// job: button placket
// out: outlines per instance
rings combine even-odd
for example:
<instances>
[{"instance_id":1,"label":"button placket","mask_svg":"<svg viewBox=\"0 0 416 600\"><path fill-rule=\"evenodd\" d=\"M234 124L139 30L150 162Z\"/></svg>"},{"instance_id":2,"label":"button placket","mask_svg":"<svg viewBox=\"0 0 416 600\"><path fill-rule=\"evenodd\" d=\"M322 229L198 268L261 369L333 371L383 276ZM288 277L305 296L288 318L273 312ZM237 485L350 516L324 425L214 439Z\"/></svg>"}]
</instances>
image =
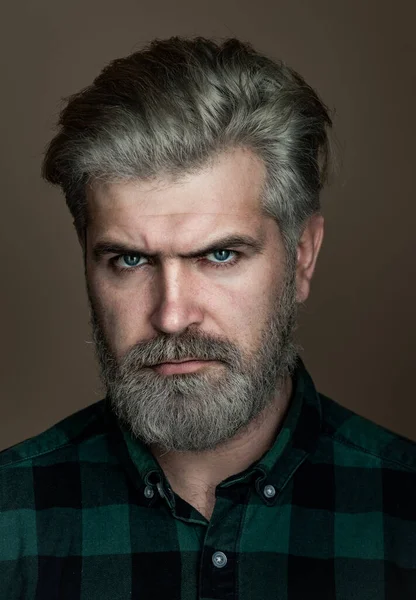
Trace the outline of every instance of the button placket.
<instances>
[{"instance_id":1,"label":"button placket","mask_svg":"<svg viewBox=\"0 0 416 600\"><path fill-rule=\"evenodd\" d=\"M200 578L201 584L198 597L215 598L219 600L225 600L236 597L239 565L238 556L241 531L248 501L252 491L249 485L239 482L232 485L222 487L218 486L216 490L216 503L208 525L201 553Z\"/></svg>"}]
</instances>

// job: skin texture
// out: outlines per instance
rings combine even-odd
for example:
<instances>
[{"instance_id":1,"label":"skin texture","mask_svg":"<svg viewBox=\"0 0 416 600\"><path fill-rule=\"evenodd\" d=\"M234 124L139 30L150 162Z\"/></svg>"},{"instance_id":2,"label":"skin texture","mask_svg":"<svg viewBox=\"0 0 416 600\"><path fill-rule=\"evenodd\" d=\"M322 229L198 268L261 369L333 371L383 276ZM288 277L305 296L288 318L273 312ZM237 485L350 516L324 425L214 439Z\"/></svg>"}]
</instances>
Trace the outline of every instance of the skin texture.
<instances>
[{"instance_id":1,"label":"skin texture","mask_svg":"<svg viewBox=\"0 0 416 600\"><path fill-rule=\"evenodd\" d=\"M167 178L157 181L134 181L90 186L87 194L89 221L85 246L86 274L90 300L109 348L116 359L121 361L134 345L164 335L173 336L193 331L227 340L248 357L260 348L263 334L287 275L285 250L277 222L261 213L259 197L265 174L263 163L248 150L236 149L218 157L205 168L174 182ZM291 380L287 377L270 403L247 427L215 448L200 452L172 451L153 445L151 449L164 470L173 489L209 518L213 509L215 486L225 478L246 468L265 453L273 442L290 400ZM308 221L298 245L296 271L293 275L294 302L303 303L309 295L310 284L323 236L323 218L317 214ZM232 234L251 236L262 248L218 246L219 251L229 249L241 252L238 262L230 266L215 266L221 253L212 252L197 258L183 258L179 256L207 247L213 241ZM126 245L130 250L141 249L140 265L122 274L116 267L131 265L124 255L115 261L116 252L94 257L94 248L103 241ZM223 365L212 360L201 367L212 377L220 376ZM233 253L224 263L233 262Z\"/></svg>"}]
</instances>

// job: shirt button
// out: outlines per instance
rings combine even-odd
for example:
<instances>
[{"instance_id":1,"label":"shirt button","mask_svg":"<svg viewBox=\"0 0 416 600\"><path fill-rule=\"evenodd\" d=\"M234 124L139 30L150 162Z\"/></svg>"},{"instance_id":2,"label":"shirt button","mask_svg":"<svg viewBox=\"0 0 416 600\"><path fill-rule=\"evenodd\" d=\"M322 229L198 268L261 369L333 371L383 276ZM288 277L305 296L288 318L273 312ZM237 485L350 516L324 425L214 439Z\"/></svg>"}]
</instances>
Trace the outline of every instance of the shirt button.
<instances>
[{"instance_id":1,"label":"shirt button","mask_svg":"<svg viewBox=\"0 0 416 600\"><path fill-rule=\"evenodd\" d=\"M144 492L145 497L150 499L151 498L154 496L154 491L151 486L146 486Z\"/></svg>"},{"instance_id":2,"label":"shirt button","mask_svg":"<svg viewBox=\"0 0 416 600\"><path fill-rule=\"evenodd\" d=\"M220 568L224 567L227 563L227 559L226 555L222 552L220 551L216 551L212 556L212 561L215 567Z\"/></svg>"},{"instance_id":3,"label":"shirt button","mask_svg":"<svg viewBox=\"0 0 416 600\"><path fill-rule=\"evenodd\" d=\"M264 488L264 494L267 498L271 498L275 496L276 492L275 487L271 485L266 485Z\"/></svg>"}]
</instances>

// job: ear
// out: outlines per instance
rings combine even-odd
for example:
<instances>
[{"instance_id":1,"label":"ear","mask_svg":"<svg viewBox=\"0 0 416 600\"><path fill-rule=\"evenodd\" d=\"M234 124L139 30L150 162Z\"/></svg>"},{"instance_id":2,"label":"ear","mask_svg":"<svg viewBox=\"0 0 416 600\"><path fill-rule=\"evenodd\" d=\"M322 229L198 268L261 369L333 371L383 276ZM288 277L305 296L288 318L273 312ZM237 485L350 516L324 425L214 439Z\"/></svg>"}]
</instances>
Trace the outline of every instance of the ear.
<instances>
[{"instance_id":1,"label":"ear","mask_svg":"<svg viewBox=\"0 0 416 600\"><path fill-rule=\"evenodd\" d=\"M309 218L298 243L297 254L296 277L297 303L301 303L305 302L309 295L310 291L311 280L315 269L317 259L323 239L324 231L324 217L318 213Z\"/></svg>"}]
</instances>

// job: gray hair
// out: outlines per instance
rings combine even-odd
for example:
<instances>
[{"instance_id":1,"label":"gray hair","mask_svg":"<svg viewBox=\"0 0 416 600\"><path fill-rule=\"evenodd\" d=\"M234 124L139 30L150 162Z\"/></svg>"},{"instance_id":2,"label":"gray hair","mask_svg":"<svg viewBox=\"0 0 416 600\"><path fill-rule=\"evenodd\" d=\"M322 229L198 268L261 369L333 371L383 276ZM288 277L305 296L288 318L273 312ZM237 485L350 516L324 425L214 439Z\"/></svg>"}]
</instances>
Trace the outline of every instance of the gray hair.
<instances>
[{"instance_id":1,"label":"gray hair","mask_svg":"<svg viewBox=\"0 0 416 600\"><path fill-rule=\"evenodd\" d=\"M264 212L277 220L287 247L293 249L307 219L320 210L319 194L327 176L330 150L328 130L332 125L328 110L316 93L299 74L280 61L275 61L255 51L250 44L232 38L219 43L201 37L191 38L172 37L166 40L155 40L143 49L124 58L116 59L103 69L90 86L69 98L60 115L58 132L47 148L41 173L48 182L62 187L78 233L82 238L88 223L86 200L86 186L95 180L110 181L159 178L165 176L179 178L187 172L194 172L220 153L232 148L243 147L251 150L265 163L266 175L261 200Z\"/></svg>"}]
</instances>

